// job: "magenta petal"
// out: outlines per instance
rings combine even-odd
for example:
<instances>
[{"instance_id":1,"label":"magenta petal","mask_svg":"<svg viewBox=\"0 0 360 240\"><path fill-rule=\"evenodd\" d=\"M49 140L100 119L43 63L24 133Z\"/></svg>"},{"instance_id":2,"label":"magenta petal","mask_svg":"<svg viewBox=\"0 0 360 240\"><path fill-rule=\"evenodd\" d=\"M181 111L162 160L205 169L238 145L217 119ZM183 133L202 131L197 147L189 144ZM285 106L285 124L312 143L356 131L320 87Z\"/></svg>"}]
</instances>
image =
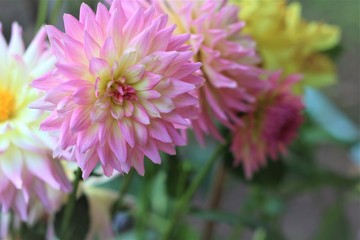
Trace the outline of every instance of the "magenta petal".
<instances>
[{"instance_id":1,"label":"magenta petal","mask_svg":"<svg viewBox=\"0 0 360 240\"><path fill-rule=\"evenodd\" d=\"M143 153L153 162L157 164L160 164L161 162L161 158L157 148L156 147L155 143L151 142L148 142L147 145L142 148Z\"/></svg>"}]
</instances>

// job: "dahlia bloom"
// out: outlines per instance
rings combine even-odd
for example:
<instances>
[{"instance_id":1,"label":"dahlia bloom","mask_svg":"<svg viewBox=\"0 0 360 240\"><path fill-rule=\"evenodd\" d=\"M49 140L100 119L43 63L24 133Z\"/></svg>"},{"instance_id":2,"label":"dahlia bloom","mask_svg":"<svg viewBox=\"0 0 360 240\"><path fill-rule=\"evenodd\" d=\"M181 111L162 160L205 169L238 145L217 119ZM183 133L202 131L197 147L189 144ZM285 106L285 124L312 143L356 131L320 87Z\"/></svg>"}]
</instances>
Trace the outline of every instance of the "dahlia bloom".
<instances>
[{"instance_id":1,"label":"dahlia bloom","mask_svg":"<svg viewBox=\"0 0 360 240\"><path fill-rule=\"evenodd\" d=\"M260 61L256 54L255 43L251 38L242 34L242 29L246 24L238 19L238 9L234 6L227 5L225 1L202 0L198 1L177 1L153 0L152 2L160 12L164 12L169 15L170 21L178 26L176 30L180 33L191 33L190 43L194 54L193 61L200 61L203 65L201 69L201 74L205 80L204 85L197 91L200 101L201 112L200 117L192 121L193 127L199 141L204 143L204 134L210 134L217 139L221 141L222 137L216 126L217 121L229 128L240 123L241 118L236 114L239 112L246 112L250 110L249 104L255 100L253 94L264 87L266 82L259 80L260 70L255 67ZM143 5L145 1L137 0L137 2Z\"/></svg>"},{"instance_id":2,"label":"dahlia bloom","mask_svg":"<svg viewBox=\"0 0 360 240\"><path fill-rule=\"evenodd\" d=\"M320 87L334 83L336 79L336 69L334 64L331 59L321 52L332 48L339 44L340 36L340 29L336 26L327 24L320 22L308 22L301 18L301 7L300 3L294 2L287 4L287 0L268 1L270 0L231 0L241 8L240 18L246 22L245 32L251 35L257 43L259 52L263 60L263 68L271 70L283 69L285 74L302 73L304 76L303 80L294 85L294 90L299 93L303 91L304 86Z\"/></svg>"},{"instance_id":3,"label":"dahlia bloom","mask_svg":"<svg viewBox=\"0 0 360 240\"><path fill-rule=\"evenodd\" d=\"M185 137L180 133L190 125L189 119L196 117L198 110L198 101L192 92L203 83L203 79L192 74L200 68L200 63L192 63L190 60L193 54L184 43L189 39L189 35L172 35L176 26L166 26L168 18L164 15L155 17L153 8L138 8L133 13L125 12L120 1L113 1L109 11L103 4L99 3L95 14L85 3L81 5L79 21L69 14L64 15L65 34L52 26L46 27L52 48L57 58L56 67L52 74L34 81L33 86L46 91L46 95L34 104L34 107L50 110L51 114L41 125L42 130L59 132L59 141L54 153L57 157L61 155L77 161L83 172L83 177L87 178L96 165L100 163L106 176L112 175L114 169L121 173L127 173L133 166L142 176L144 173L144 154L154 163L161 163L159 150L175 155L175 147L186 144Z\"/></svg>"},{"instance_id":4,"label":"dahlia bloom","mask_svg":"<svg viewBox=\"0 0 360 240\"><path fill-rule=\"evenodd\" d=\"M269 76L270 87L259 95L254 105L254 110L243 116L243 120L244 124L237 127L233 133L233 138L231 146L231 151L233 152L235 159L234 165L238 165L242 161L246 177L250 179L253 173L266 164L267 156L275 160L278 154L286 152L287 145L296 137L298 130L303 120L302 111L304 107L300 96L294 95L291 90L294 84L302 78L298 75L291 75L284 79L281 78L281 72L276 72Z\"/></svg>"},{"instance_id":5,"label":"dahlia bloom","mask_svg":"<svg viewBox=\"0 0 360 240\"><path fill-rule=\"evenodd\" d=\"M39 91L30 88L30 82L50 71L53 67L55 60L45 41L46 33L41 29L25 52L20 27L16 22L12 24L12 33L9 45L7 44L0 28L0 205L3 212L8 212L11 208L21 220L28 220L28 205L39 198L48 211L54 210L48 191L52 188L67 192L71 189L71 185L67 179L58 160L53 159L50 149L55 142L51 137L38 129L43 115L42 111L28 109L28 105L39 97Z\"/></svg>"}]
</instances>

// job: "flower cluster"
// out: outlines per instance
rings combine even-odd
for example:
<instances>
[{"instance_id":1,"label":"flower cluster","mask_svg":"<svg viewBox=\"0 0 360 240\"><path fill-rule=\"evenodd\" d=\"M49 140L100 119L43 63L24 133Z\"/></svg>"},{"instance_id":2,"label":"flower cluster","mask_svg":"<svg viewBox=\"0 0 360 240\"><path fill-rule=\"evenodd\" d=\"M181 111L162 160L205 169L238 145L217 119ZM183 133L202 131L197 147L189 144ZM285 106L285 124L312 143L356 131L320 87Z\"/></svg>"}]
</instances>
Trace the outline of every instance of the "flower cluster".
<instances>
[{"instance_id":1,"label":"flower cluster","mask_svg":"<svg viewBox=\"0 0 360 240\"><path fill-rule=\"evenodd\" d=\"M145 156L157 165L161 163L160 151L173 156L177 147L187 145L187 131L192 128L198 140L204 146L209 135L220 142L224 140L221 132L230 132L231 139L230 150L234 156L234 165L243 164L247 179L266 164L268 158L275 159L286 152L287 146L294 140L303 121L303 103L300 94L304 85L321 86L334 80L335 70L332 62L320 52L335 46L339 40L339 31L336 27L302 20L299 3L286 5L286 1L246 0L234 1L234 6L225 0L185 0L181 1L163 0L108 0L109 7L99 2L95 11L85 4L81 5L78 19L69 14L63 15L64 31L50 25L41 29L25 51L19 25L14 22L9 45L5 40L0 28L0 206L4 214L0 219L0 238L5 237L9 223L8 212L14 212L17 219L30 222L44 214L54 213L67 199L67 194L71 189L72 171L67 167L74 164L82 170L82 177L87 180L95 170L107 178L115 174L127 174L133 168L141 175L145 175L144 162ZM87 195L93 220L88 238L98 235L104 238L112 237L110 210L118 196L112 192L93 188L88 182L80 185L80 190L76 192L78 184L74 185L74 200L77 193Z\"/></svg>"}]
</instances>

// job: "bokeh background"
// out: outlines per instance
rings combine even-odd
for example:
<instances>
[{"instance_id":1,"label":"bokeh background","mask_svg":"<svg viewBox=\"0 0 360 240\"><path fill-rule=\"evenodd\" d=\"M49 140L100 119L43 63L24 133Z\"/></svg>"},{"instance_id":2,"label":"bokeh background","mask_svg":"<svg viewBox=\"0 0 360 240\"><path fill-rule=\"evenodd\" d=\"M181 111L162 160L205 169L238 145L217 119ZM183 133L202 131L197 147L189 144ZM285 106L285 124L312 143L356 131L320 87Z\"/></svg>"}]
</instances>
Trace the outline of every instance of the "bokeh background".
<instances>
[{"instance_id":1,"label":"bokeh background","mask_svg":"<svg viewBox=\"0 0 360 240\"><path fill-rule=\"evenodd\" d=\"M303 7L303 17L308 20L315 20L337 25L342 29L342 35L341 46L336 49L335 59L338 70L338 83L320 90L338 111L336 113L355 127L355 134L359 143L360 103L360 22L360 0L300 0ZM360 201L358 196L353 197L346 203L343 214L339 214L336 209L336 205L345 193L337 188L330 185L303 192L283 203L274 202L269 205L270 211L275 211L278 216L277 220L286 239L296 240L325 239L332 234L333 239L343 239L344 234L352 239L360 239ZM333 141L325 140L316 145L315 158L320 165L344 176L359 176L359 168L360 164L356 159L356 145L351 146ZM24 37L29 41L33 36L38 14L38 0L0 0L0 20L6 37L10 37L11 22L16 21L23 26ZM224 178L225 184L219 195L221 202L219 209L232 212L240 210L250 194L257 194L253 187L250 191L248 184L238 181L234 175L228 173ZM254 239L254 231L247 229L242 229L240 225L237 233L227 223L219 223L214 226L216 239L227 239L230 235L237 236L241 239ZM61 11L71 12L76 16L81 1L75 0L67 0ZM194 205L203 206L208 200L208 191L199 191L194 200ZM194 224L195 229L203 229L203 220L190 215L189 221ZM194 148L189 147L182 150L185 155L199 147L194 143ZM332 127L335 133L343 131L342 127L333 123ZM204 149L195 154L206 156L208 149ZM60 21L50 15L50 20L57 23L61 27ZM49 5L57 4L57 0L48 0ZM96 4L96 0L86 1L91 4ZM331 233L323 233L324 229ZM333 235L332 231L340 235ZM211 180L209 179L204 188ZM331 117L328 121L332 121Z\"/></svg>"}]
</instances>

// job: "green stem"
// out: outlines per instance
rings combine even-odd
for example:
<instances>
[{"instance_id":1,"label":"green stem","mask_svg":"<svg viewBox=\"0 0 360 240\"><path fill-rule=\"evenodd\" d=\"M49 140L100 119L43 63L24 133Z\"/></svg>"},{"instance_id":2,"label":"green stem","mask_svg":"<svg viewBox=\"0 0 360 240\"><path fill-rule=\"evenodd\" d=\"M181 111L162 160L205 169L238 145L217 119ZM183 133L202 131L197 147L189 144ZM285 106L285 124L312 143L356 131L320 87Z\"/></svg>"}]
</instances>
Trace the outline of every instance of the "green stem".
<instances>
[{"instance_id":1,"label":"green stem","mask_svg":"<svg viewBox=\"0 0 360 240\"><path fill-rule=\"evenodd\" d=\"M175 206L175 209L169 221L169 223L165 229L162 239L165 240L170 239L172 231L180 217L188 211L189 207L189 203L192 197L202 182L203 180L211 169L213 164L223 152L227 147L228 143L223 145L219 145L215 151L214 152L212 156L207 162L205 166L201 168L201 169L195 177L188 189L187 189L185 193L180 199Z\"/></svg>"},{"instance_id":2,"label":"green stem","mask_svg":"<svg viewBox=\"0 0 360 240\"><path fill-rule=\"evenodd\" d=\"M56 0L56 1L53 8L52 9L51 13L50 24L55 25L58 19L59 14L62 6L63 1L61 0Z\"/></svg>"},{"instance_id":3,"label":"green stem","mask_svg":"<svg viewBox=\"0 0 360 240\"><path fill-rule=\"evenodd\" d=\"M79 184L79 183L82 178L82 172L80 168L78 168L76 172L74 181L73 182L73 190L69 196L68 202L66 206L64 211L64 215L60 231L62 238L60 239L66 239L65 237L67 234L67 230L69 227L70 222L72 217L76 201L76 197Z\"/></svg>"},{"instance_id":4,"label":"green stem","mask_svg":"<svg viewBox=\"0 0 360 240\"><path fill-rule=\"evenodd\" d=\"M133 176L134 175L132 170L127 174L129 175L124 176L123 182L120 188L119 193L118 200L116 206L116 210L118 210L122 208L124 203L123 204L125 194L126 194L130 186Z\"/></svg>"},{"instance_id":5,"label":"green stem","mask_svg":"<svg viewBox=\"0 0 360 240\"><path fill-rule=\"evenodd\" d=\"M36 25L35 29L37 32L44 23L45 23L46 19L47 12L48 0L39 0L38 10L37 15Z\"/></svg>"}]
</instances>

